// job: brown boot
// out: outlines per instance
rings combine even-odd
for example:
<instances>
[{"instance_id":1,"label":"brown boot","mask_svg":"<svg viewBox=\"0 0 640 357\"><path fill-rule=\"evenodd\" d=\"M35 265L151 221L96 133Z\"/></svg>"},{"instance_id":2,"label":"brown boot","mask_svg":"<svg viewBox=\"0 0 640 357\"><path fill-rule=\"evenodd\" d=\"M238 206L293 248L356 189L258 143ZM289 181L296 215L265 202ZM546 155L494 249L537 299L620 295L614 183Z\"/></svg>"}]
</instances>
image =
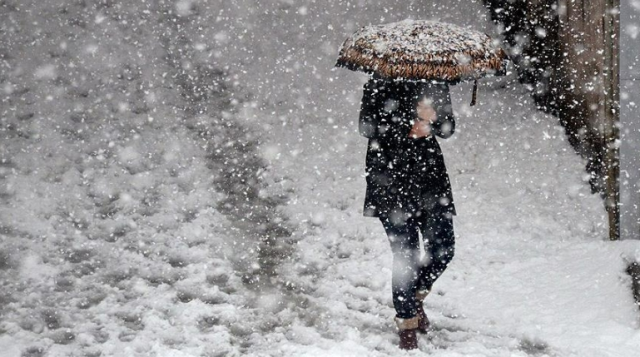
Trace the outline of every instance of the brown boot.
<instances>
[{"instance_id":1,"label":"brown boot","mask_svg":"<svg viewBox=\"0 0 640 357\"><path fill-rule=\"evenodd\" d=\"M418 290L416 293L416 306L417 316L419 320L418 328L418 332L427 334L430 326L430 323L426 314L423 307L423 302L429 292L428 290L421 290L423 291Z\"/></svg>"},{"instance_id":2,"label":"brown boot","mask_svg":"<svg viewBox=\"0 0 640 357\"><path fill-rule=\"evenodd\" d=\"M416 290L416 301L423 302L430 292L430 290L426 290L426 289L424 290Z\"/></svg>"},{"instance_id":3,"label":"brown boot","mask_svg":"<svg viewBox=\"0 0 640 357\"><path fill-rule=\"evenodd\" d=\"M419 321L418 317L411 318L407 319L396 318L395 317L395 321L399 330L398 334L400 339L399 346L400 349L407 350L417 349L418 347L416 332L417 332Z\"/></svg>"},{"instance_id":4,"label":"brown boot","mask_svg":"<svg viewBox=\"0 0 640 357\"><path fill-rule=\"evenodd\" d=\"M423 308L423 303L421 302L416 302L417 306L416 305L417 316L419 321L418 324L418 332L425 334L429 332L430 323L426 314Z\"/></svg>"}]
</instances>

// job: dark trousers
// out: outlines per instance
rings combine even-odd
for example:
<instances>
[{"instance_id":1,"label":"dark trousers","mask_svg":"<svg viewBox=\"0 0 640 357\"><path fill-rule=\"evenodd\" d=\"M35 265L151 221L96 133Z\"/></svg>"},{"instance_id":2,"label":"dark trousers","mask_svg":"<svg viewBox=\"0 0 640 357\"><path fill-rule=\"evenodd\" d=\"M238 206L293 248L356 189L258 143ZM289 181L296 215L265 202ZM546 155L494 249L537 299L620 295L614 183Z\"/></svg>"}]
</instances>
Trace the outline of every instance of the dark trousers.
<instances>
[{"instance_id":1,"label":"dark trousers","mask_svg":"<svg viewBox=\"0 0 640 357\"><path fill-rule=\"evenodd\" d=\"M431 290L433 284L445 270L453 257L455 240L454 236L452 216L447 213L425 214L401 220L394 220L387 217L379 217L389 238L393 256L393 264L392 285L393 301L397 317L405 319L416 316L416 300L415 295L417 290ZM420 260L419 233L422 235L426 252L425 256Z\"/></svg>"}]
</instances>

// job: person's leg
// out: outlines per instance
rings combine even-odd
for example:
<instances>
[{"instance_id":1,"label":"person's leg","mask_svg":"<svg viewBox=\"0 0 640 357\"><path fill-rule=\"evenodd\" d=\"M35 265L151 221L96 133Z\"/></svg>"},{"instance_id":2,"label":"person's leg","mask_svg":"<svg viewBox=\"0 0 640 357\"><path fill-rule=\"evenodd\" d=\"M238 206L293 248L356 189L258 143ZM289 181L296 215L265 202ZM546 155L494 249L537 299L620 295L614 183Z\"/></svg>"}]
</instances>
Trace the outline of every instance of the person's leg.
<instances>
[{"instance_id":1,"label":"person's leg","mask_svg":"<svg viewBox=\"0 0 640 357\"><path fill-rule=\"evenodd\" d=\"M417 223L411 218L405 221L398 222L394 222L390 219L385 217L380 218L389 240L393 255L392 291L393 295L393 302L396 313L396 317L400 319L410 319L416 317L416 307L415 300L416 284L418 280L419 266L418 260L419 256L419 236Z\"/></svg>"},{"instance_id":2,"label":"person's leg","mask_svg":"<svg viewBox=\"0 0 640 357\"><path fill-rule=\"evenodd\" d=\"M441 275L446 269L454 255L455 238L453 228L453 220L451 215L447 213L439 213L437 214L426 214L420 222L420 228L427 253L426 261L420 268L417 290L422 294L431 290L433 284Z\"/></svg>"}]
</instances>

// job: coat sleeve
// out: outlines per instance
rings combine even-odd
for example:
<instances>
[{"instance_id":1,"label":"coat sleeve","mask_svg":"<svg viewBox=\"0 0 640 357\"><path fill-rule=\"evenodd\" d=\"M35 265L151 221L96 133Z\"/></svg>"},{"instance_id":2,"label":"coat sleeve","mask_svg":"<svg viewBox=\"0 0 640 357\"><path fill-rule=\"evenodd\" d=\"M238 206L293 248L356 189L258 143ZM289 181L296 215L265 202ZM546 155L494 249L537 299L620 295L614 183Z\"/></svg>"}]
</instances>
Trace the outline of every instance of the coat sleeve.
<instances>
[{"instance_id":1,"label":"coat sleeve","mask_svg":"<svg viewBox=\"0 0 640 357\"><path fill-rule=\"evenodd\" d=\"M394 114L399 104L389 97L389 92L388 88L384 88L385 85L383 81L372 78L364 85L359 120L359 134L370 139L388 140L404 138L408 136L411 129L410 125Z\"/></svg>"},{"instance_id":2,"label":"coat sleeve","mask_svg":"<svg viewBox=\"0 0 640 357\"><path fill-rule=\"evenodd\" d=\"M444 83L424 83L421 87L419 98L418 101L425 97L433 101L434 108L436 112L436 121L431 123L431 131L433 134L445 139L453 135L455 128L455 118L453 114L452 106L448 84Z\"/></svg>"},{"instance_id":3,"label":"coat sleeve","mask_svg":"<svg viewBox=\"0 0 640 357\"><path fill-rule=\"evenodd\" d=\"M437 117L436 121L431 124L432 133L444 139L448 138L453 135L455 128L455 118L453 113L451 99L448 84L439 84L434 88L437 88L434 98L436 109Z\"/></svg>"}]
</instances>

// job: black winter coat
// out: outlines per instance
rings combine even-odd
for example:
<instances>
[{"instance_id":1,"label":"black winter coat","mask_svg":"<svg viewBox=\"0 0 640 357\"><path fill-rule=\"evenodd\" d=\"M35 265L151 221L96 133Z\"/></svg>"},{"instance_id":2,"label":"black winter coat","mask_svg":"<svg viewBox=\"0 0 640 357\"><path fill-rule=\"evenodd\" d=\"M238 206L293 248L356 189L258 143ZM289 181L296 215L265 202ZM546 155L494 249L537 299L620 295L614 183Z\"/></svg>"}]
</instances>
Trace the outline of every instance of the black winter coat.
<instances>
[{"instance_id":1,"label":"black winter coat","mask_svg":"<svg viewBox=\"0 0 640 357\"><path fill-rule=\"evenodd\" d=\"M367 187L363 215L373 217L406 217L428 213L448 212L456 215L449 178L441 149L434 135L447 138L453 134L455 127L455 120L452 110L448 84L418 81L395 81L374 77L365 84L359 121L359 133L369 139L366 157L366 177ZM431 125L431 133L430 137L414 139L409 136L413 121L417 119L416 104L425 97L431 99L438 118Z\"/></svg>"}]
</instances>

